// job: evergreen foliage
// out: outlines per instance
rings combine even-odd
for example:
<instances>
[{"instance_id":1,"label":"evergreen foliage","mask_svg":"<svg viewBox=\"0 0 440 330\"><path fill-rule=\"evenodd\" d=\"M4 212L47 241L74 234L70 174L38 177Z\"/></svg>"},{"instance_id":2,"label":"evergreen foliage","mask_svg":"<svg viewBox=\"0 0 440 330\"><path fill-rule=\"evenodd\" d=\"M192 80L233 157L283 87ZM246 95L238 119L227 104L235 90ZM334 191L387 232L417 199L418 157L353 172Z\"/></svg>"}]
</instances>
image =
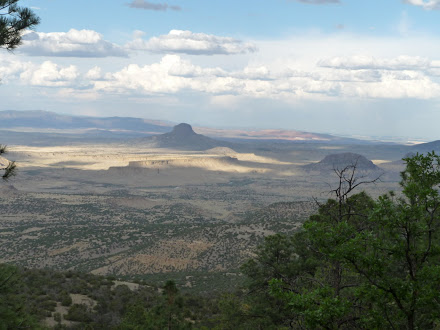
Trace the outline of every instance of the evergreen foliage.
<instances>
[{"instance_id":1,"label":"evergreen foliage","mask_svg":"<svg viewBox=\"0 0 440 330\"><path fill-rule=\"evenodd\" d=\"M376 202L363 193L342 199L340 194L337 200L330 200L320 208L318 214L313 216L305 223L302 235L306 236L313 258L320 263L312 273L305 268L298 274L285 279L274 277L270 282L271 293L277 298L283 300L288 307L295 326L311 329L363 329L367 328L388 329L432 329L439 325L440 317L440 242L439 238L440 215L439 211L440 157L432 153L404 159L408 165L402 175L402 196L397 198L393 193L380 197ZM302 251L294 251L299 259L304 258Z\"/></svg>"},{"instance_id":2,"label":"evergreen foliage","mask_svg":"<svg viewBox=\"0 0 440 330\"><path fill-rule=\"evenodd\" d=\"M434 329L440 325L440 232L440 198L439 194L440 176L440 157L432 153L405 158L406 168L401 174L402 193L397 197L395 193L390 193L374 200L364 192L354 194L354 189L363 184L377 181L356 176L356 164L335 171L339 178L339 185L332 191L336 197L319 206L318 212L307 220L300 231L291 236L279 234L267 237L264 243L256 252L256 256L242 266L242 271L248 277L245 294L225 296L221 302L222 310L222 321L226 328L247 329L255 328L276 329L286 328L301 329Z\"/></svg>"},{"instance_id":3,"label":"evergreen foliage","mask_svg":"<svg viewBox=\"0 0 440 330\"><path fill-rule=\"evenodd\" d=\"M5 48L8 50L13 50L21 44L23 32L34 27L39 24L40 20L31 9L19 6L18 4L19 0L0 0L0 47Z\"/></svg>"},{"instance_id":4,"label":"evergreen foliage","mask_svg":"<svg viewBox=\"0 0 440 330\"><path fill-rule=\"evenodd\" d=\"M257 249L255 256L240 268L247 279L245 290L225 294L219 298L182 294L174 281L168 281L160 288L144 285L133 291L126 285L115 286L114 278L72 272L58 273L46 270L26 270L6 265L0 265L0 329L27 328L38 329L46 317L52 317L57 329L65 327L64 320L74 321L72 328L92 329L342 329L437 329L440 325L440 156L431 153L404 159L408 165L402 175L402 194L390 193L374 200L364 192L352 194L357 182L363 182L355 177L355 167L336 171L340 178L339 185L334 191L337 197L319 205L318 211L305 222L302 229L293 235L278 234L266 237L264 244ZM93 304L80 304L72 301L73 293L93 299ZM60 306L67 306L68 312L62 315L58 312Z\"/></svg>"},{"instance_id":5,"label":"evergreen foliage","mask_svg":"<svg viewBox=\"0 0 440 330\"><path fill-rule=\"evenodd\" d=\"M27 328L38 329L40 328L36 319L32 312L32 308L24 302L25 293L23 289L23 281L16 267L8 265L0 265L0 330L7 329Z\"/></svg>"}]
</instances>

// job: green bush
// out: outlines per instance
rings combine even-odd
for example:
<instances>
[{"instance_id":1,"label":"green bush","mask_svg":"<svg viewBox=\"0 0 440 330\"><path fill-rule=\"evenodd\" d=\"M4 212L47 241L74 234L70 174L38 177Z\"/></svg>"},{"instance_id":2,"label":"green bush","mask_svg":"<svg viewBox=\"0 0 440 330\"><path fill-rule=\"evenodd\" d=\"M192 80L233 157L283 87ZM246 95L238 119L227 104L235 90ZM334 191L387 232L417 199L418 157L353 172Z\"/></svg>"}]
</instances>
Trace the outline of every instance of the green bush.
<instances>
[{"instance_id":1,"label":"green bush","mask_svg":"<svg viewBox=\"0 0 440 330\"><path fill-rule=\"evenodd\" d=\"M79 304L73 304L69 309L67 315L64 316L64 319L72 321L81 322L89 322L91 321L91 317L90 313L88 309L85 305Z\"/></svg>"},{"instance_id":2,"label":"green bush","mask_svg":"<svg viewBox=\"0 0 440 330\"><path fill-rule=\"evenodd\" d=\"M53 318L54 316L54 320L59 323L61 322L61 314L59 313L54 313Z\"/></svg>"},{"instance_id":3,"label":"green bush","mask_svg":"<svg viewBox=\"0 0 440 330\"><path fill-rule=\"evenodd\" d=\"M64 291L63 293L62 291L61 298L61 302L62 306L70 306L72 303L72 299L70 295Z\"/></svg>"}]
</instances>

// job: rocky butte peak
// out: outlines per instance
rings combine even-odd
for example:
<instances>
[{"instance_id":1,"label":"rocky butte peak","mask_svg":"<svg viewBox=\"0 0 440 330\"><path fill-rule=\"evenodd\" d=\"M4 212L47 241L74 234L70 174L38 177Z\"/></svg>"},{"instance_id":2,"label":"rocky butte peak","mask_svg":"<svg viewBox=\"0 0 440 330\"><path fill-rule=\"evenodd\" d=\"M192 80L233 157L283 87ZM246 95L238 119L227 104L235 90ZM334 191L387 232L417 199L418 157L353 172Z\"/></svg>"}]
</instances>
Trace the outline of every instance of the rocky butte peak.
<instances>
[{"instance_id":1,"label":"rocky butte peak","mask_svg":"<svg viewBox=\"0 0 440 330\"><path fill-rule=\"evenodd\" d=\"M141 141L146 142L155 147L166 148L174 148L188 150L206 150L211 148L220 147L229 147L232 145L228 142L224 141L218 141L205 136L200 134L195 133L190 125L185 123L182 123L175 126L171 132L163 134L153 136L145 138Z\"/></svg>"},{"instance_id":2,"label":"rocky butte peak","mask_svg":"<svg viewBox=\"0 0 440 330\"><path fill-rule=\"evenodd\" d=\"M374 171L379 169L374 163L363 156L359 154L353 153L349 153L332 154L327 156L322 160L318 163L306 165L305 168L311 170L326 171L330 171L336 169L342 170L346 167L351 165L356 166L357 171Z\"/></svg>"},{"instance_id":3,"label":"rocky butte peak","mask_svg":"<svg viewBox=\"0 0 440 330\"><path fill-rule=\"evenodd\" d=\"M378 167L374 165L372 161L359 154L346 152L348 153L333 154L326 156L320 163L330 166L330 164L333 168L342 169L347 166L353 165L359 170L374 170Z\"/></svg>"},{"instance_id":4,"label":"rocky butte peak","mask_svg":"<svg viewBox=\"0 0 440 330\"><path fill-rule=\"evenodd\" d=\"M181 137L185 137L195 135L197 134L195 133L190 125L186 123L182 123L177 125L173 128L172 134Z\"/></svg>"}]
</instances>

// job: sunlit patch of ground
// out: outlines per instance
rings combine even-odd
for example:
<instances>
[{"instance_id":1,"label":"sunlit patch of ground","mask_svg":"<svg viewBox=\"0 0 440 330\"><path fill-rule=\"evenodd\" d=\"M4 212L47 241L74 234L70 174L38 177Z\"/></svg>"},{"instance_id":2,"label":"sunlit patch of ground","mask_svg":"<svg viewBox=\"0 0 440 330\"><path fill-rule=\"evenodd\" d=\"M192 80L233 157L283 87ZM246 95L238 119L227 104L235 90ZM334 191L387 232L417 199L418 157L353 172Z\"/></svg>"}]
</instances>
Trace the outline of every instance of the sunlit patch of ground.
<instances>
[{"instance_id":1,"label":"sunlit patch of ground","mask_svg":"<svg viewBox=\"0 0 440 330\"><path fill-rule=\"evenodd\" d=\"M379 165L389 163L392 161L390 160L376 159L378 160L371 160L375 165Z\"/></svg>"},{"instance_id":2,"label":"sunlit patch of ground","mask_svg":"<svg viewBox=\"0 0 440 330\"><path fill-rule=\"evenodd\" d=\"M296 229L312 210L298 205L280 215L280 206L262 214L253 212L272 203L287 202L308 202L315 198L323 201L332 196L328 193L336 184L333 173L307 173L301 165L317 162L340 147L324 147L295 145L293 150L266 150L240 153L228 148L217 148L201 152L195 152L167 149L140 148L128 145L95 145L59 147L12 147L8 158L18 161L19 173L8 185L0 186L0 203L3 209L0 227L0 259L4 262L15 262L26 267L47 267L59 269L71 269L123 276L206 270L207 272L230 271L249 258L264 236L279 232L289 232ZM387 156L394 160L400 158L384 149L379 153L372 149L365 149L370 151L369 158L398 174L396 179L387 177L377 185L361 186L374 196L398 189L398 175L402 165L387 162Z\"/></svg>"},{"instance_id":3,"label":"sunlit patch of ground","mask_svg":"<svg viewBox=\"0 0 440 330\"><path fill-rule=\"evenodd\" d=\"M92 145L87 147L77 146L53 147L34 147L20 146L14 147L12 155L16 160L20 168L43 167L66 168L85 170L107 170L112 167L122 167L127 166L132 162L141 162L162 161L162 165L169 161L171 167L195 167L213 171L220 171L245 173L254 171L265 172L269 170L261 168L260 164L278 164L291 165L287 162L282 162L269 158L260 156L250 153L238 153L230 149L225 153L202 153L188 152L179 150L165 149L145 149L130 147L123 145ZM222 156L231 158L231 160L238 160L238 162L225 162L225 158L219 163ZM250 163L255 163L258 165L254 167ZM159 163L157 162L155 168L157 168ZM247 162L245 165L239 162Z\"/></svg>"}]
</instances>

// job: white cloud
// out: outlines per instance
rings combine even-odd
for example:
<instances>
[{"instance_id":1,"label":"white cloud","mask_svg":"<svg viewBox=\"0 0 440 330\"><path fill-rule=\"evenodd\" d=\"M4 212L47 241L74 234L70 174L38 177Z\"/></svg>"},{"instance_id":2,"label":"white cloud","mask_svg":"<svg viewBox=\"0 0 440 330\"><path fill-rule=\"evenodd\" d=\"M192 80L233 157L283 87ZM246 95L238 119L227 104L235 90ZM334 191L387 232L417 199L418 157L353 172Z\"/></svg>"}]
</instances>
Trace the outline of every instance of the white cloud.
<instances>
[{"instance_id":1,"label":"white cloud","mask_svg":"<svg viewBox=\"0 0 440 330\"><path fill-rule=\"evenodd\" d=\"M102 35L92 30L80 30L72 29L67 32L53 32L49 33L37 32L29 32L23 36L23 44L19 49L24 53L33 56L47 56L70 57L108 57L112 56L121 57L126 57L127 53L123 48L103 39Z\"/></svg>"},{"instance_id":2,"label":"white cloud","mask_svg":"<svg viewBox=\"0 0 440 330\"><path fill-rule=\"evenodd\" d=\"M182 62L178 56L174 55L166 55L159 63L155 63L150 65L146 65L142 67L136 64L131 64L119 71L114 73L106 73L104 81L95 81L95 88L101 91L114 92L139 91L146 94L165 93L174 93L185 88L189 87L188 80L182 77L172 75L168 72L175 70L181 66L188 66L185 70L197 71L197 68L192 68L188 62Z\"/></svg>"},{"instance_id":3,"label":"white cloud","mask_svg":"<svg viewBox=\"0 0 440 330\"><path fill-rule=\"evenodd\" d=\"M345 31L329 34L314 31L296 34L284 39L255 41L259 52L224 56L188 56L172 50L160 55L134 51L129 58L84 59L80 58L43 58L19 56L5 52L0 54L0 90L3 108L22 108L30 106L51 110L62 109L73 112L89 110L101 115L118 114L122 107L129 115L169 119L184 118L195 120L204 117L212 125L228 125L232 115L236 124L249 125L249 117L262 125L292 125L305 130L315 128L316 118L320 118L320 129L326 131L333 119L336 128L347 127L338 122L342 112L344 118L362 118L354 130L377 125L376 116L385 118L384 133L390 126L398 127L403 120L419 127L429 123L434 136L440 101L440 37L433 35L382 36L360 35ZM142 31L134 31L135 39L147 39ZM89 38L92 46L96 41L93 36ZM404 127L411 130L411 124Z\"/></svg>"},{"instance_id":4,"label":"white cloud","mask_svg":"<svg viewBox=\"0 0 440 330\"><path fill-rule=\"evenodd\" d=\"M409 4L421 7L426 10L440 10L440 0L403 0L403 2Z\"/></svg>"},{"instance_id":5,"label":"white cloud","mask_svg":"<svg viewBox=\"0 0 440 330\"><path fill-rule=\"evenodd\" d=\"M15 78L16 78L24 71L33 66L30 62L23 62L16 60L0 58L0 79L2 83L7 83Z\"/></svg>"},{"instance_id":6,"label":"white cloud","mask_svg":"<svg viewBox=\"0 0 440 330\"><path fill-rule=\"evenodd\" d=\"M101 68L97 66L95 66L86 73L85 77L88 79L93 80L98 80L103 78L101 77L103 77L101 72Z\"/></svg>"},{"instance_id":7,"label":"white cloud","mask_svg":"<svg viewBox=\"0 0 440 330\"><path fill-rule=\"evenodd\" d=\"M148 40L142 39L139 31L136 31L135 39L127 44L126 47L137 50L145 50L158 53L182 53L194 55L205 55L224 54L228 55L233 54L241 54L254 52L257 50L255 45L251 43L246 43L233 38L210 35L202 33L194 33L190 31L172 30L166 35L162 35L158 37L153 37Z\"/></svg>"},{"instance_id":8,"label":"white cloud","mask_svg":"<svg viewBox=\"0 0 440 330\"><path fill-rule=\"evenodd\" d=\"M26 61L21 61L19 57L7 54L3 56L0 56L0 80L5 84L12 85L15 83L20 83L22 87L27 85L31 86L48 87L64 87L69 86L73 88L83 88L86 82L82 76L77 66L73 65L59 65L51 61L45 61L41 63L34 63ZM99 70L98 66L89 71ZM96 72L94 78L98 78Z\"/></svg>"},{"instance_id":9,"label":"white cloud","mask_svg":"<svg viewBox=\"0 0 440 330\"><path fill-rule=\"evenodd\" d=\"M249 68L242 72L235 72L229 73L219 68L204 68L194 65L190 62L182 59L177 55L167 55L162 58L160 62L148 65L142 67L135 64L131 64L119 71L114 73L108 73L103 80L94 82L96 90L107 92L130 93L130 91L151 95L158 93L176 93L186 90L190 90L207 93L221 94L223 93L234 94L239 93L254 94L266 90L269 86L265 88L257 87L261 83L255 81L255 70ZM250 76L252 80L246 79L246 74Z\"/></svg>"},{"instance_id":10,"label":"white cloud","mask_svg":"<svg viewBox=\"0 0 440 330\"><path fill-rule=\"evenodd\" d=\"M30 68L27 69L20 74L20 78L23 82L33 86L52 87L63 87L75 85L77 86L76 82L79 77L79 73L77 67L72 65L65 67L61 67L54 63L50 61L44 61L41 65Z\"/></svg>"},{"instance_id":11,"label":"white cloud","mask_svg":"<svg viewBox=\"0 0 440 330\"><path fill-rule=\"evenodd\" d=\"M343 95L349 97L363 97L375 99L379 98L386 99L404 99L408 98L427 99L437 98L440 97L440 86L427 77L425 76L414 77L414 79L400 79L403 77L395 74L388 74L383 76L380 82L365 84L350 84L344 86ZM411 78L409 75L407 78Z\"/></svg>"},{"instance_id":12,"label":"white cloud","mask_svg":"<svg viewBox=\"0 0 440 330\"><path fill-rule=\"evenodd\" d=\"M357 56L339 57L334 57L329 59L325 59L318 62L318 65L322 67L338 69L357 70L374 70L378 69L383 70L425 70L433 66L433 63L428 59L416 56L399 56L395 58L388 59L384 58L376 58L372 56L358 55Z\"/></svg>"},{"instance_id":13,"label":"white cloud","mask_svg":"<svg viewBox=\"0 0 440 330\"><path fill-rule=\"evenodd\" d=\"M121 67L114 69L105 61L84 67L84 60L72 59L71 64L62 65L48 61L38 64L19 61L18 57L10 55L0 58L0 78L4 82L16 80L31 86L69 88L68 95L79 94L105 97L110 95L139 96L184 99L189 91L196 98L219 96L240 96L240 98L278 100L292 102L299 100L339 100L372 98L395 99L415 98L422 99L439 99L440 60L435 60L435 55L417 56L412 55L386 56L377 52L373 55L369 43L363 49L356 44L347 49L346 39L328 40L324 43L318 39L314 41L307 39L288 43L288 51L272 43L264 45L258 54L245 57L237 55L234 59L240 58L241 63L228 68L229 58L219 57L193 57L189 60L177 54L169 54L146 65L137 64L133 59L123 60ZM322 44L328 45L328 58L322 58ZM361 55L340 56L340 54L351 54L358 50ZM408 51L395 47L399 53ZM92 33L89 40L93 45L94 39ZM295 49L295 55L291 55L291 49ZM421 45L429 42L423 39ZM381 51L381 43L376 43ZM428 44L436 45L432 40ZM137 37L142 34L137 30ZM425 49L419 46L413 48Z\"/></svg>"},{"instance_id":14,"label":"white cloud","mask_svg":"<svg viewBox=\"0 0 440 330\"><path fill-rule=\"evenodd\" d=\"M105 93L137 93L149 95L160 94L176 94L188 91L204 93L211 95L237 95L253 98L286 99L304 98L311 99L319 99L323 97L338 98L383 98L387 99L406 98L414 98L427 99L440 97L440 86L430 78L429 70L436 70L436 62L425 59L401 56L393 59L374 58L363 56L347 58L334 58L320 61L313 71L307 72L298 71L286 64L284 71L276 71L272 72L268 66L249 66L239 71L227 71L217 67L201 67L193 64L177 55L166 55L158 63L142 66L131 64L119 71L106 74L104 78L93 82L95 90Z\"/></svg>"},{"instance_id":15,"label":"white cloud","mask_svg":"<svg viewBox=\"0 0 440 330\"><path fill-rule=\"evenodd\" d=\"M271 73L267 66L261 65L263 66L249 66L245 67L243 71L231 75L237 78L243 79L256 80L274 80L275 78Z\"/></svg>"},{"instance_id":16,"label":"white cloud","mask_svg":"<svg viewBox=\"0 0 440 330\"><path fill-rule=\"evenodd\" d=\"M432 79L438 71L440 63L425 58L414 56L400 56L393 58L378 58L371 56L351 56L347 57L335 57L319 61L318 66L327 70L326 76L325 80L339 82L337 93L341 96L350 97L382 98L387 99L409 98L430 99L440 97L440 85Z\"/></svg>"}]
</instances>

